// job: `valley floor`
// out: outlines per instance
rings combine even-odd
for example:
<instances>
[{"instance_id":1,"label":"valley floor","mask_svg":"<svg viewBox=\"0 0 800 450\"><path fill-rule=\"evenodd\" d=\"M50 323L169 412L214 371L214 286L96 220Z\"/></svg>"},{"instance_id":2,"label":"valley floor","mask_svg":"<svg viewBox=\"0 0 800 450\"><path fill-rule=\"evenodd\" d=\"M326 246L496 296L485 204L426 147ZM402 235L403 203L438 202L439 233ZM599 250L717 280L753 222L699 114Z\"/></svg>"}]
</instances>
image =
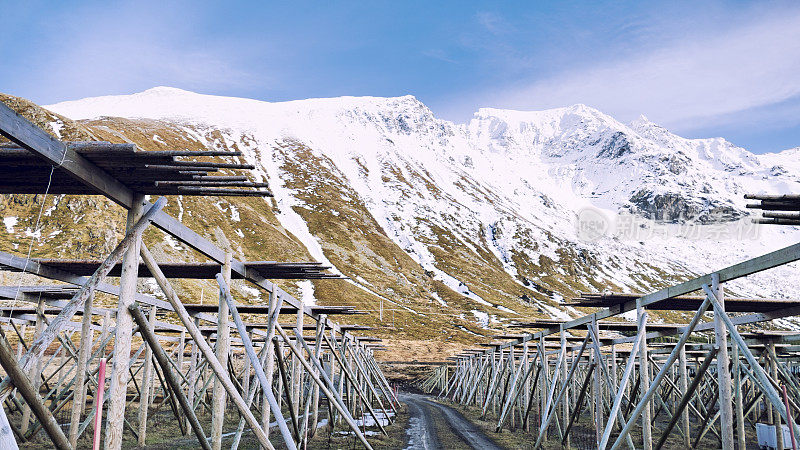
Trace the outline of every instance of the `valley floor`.
<instances>
[{"instance_id":1,"label":"valley floor","mask_svg":"<svg viewBox=\"0 0 800 450\"><path fill-rule=\"evenodd\" d=\"M413 450L454 449L495 450L501 448L472 423L456 410L446 405L439 403L424 395L408 393L402 393L399 397L400 401L406 403L410 415L408 432L409 438L407 449Z\"/></svg>"}]
</instances>

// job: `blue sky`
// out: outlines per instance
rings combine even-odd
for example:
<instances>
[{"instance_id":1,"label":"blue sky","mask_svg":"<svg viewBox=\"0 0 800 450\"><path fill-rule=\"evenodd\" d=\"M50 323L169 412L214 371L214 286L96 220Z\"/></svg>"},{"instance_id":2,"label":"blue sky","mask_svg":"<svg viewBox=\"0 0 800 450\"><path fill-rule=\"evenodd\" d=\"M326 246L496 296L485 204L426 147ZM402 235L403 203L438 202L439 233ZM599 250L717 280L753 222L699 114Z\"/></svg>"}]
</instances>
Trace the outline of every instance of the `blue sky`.
<instances>
[{"instance_id":1,"label":"blue sky","mask_svg":"<svg viewBox=\"0 0 800 450\"><path fill-rule=\"evenodd\" d=\"M585 102L627 123L641 114L685 137L722 136L757 153L800 146L800 5L789 2L645 2L640 1L548 2L393 1L351 2L182 2L160 1L112 2L0 1L5 31L0 36L0 91L45 104L90 96L131 93L162 85L212 94L248 97L271 101L347 95L399 96L412 93L442 118L465 123L480 106L532 110Z\"/></svg>"}]
</instances>

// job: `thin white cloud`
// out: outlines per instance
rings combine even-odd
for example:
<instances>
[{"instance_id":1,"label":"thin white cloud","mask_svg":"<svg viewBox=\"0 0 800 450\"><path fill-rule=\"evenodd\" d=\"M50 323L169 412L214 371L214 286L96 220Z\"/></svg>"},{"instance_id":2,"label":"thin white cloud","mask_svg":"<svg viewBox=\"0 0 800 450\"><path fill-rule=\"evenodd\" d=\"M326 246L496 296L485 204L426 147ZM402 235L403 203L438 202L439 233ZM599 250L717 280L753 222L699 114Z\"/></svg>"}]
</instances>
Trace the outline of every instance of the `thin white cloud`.
<instances>
[{"instance_id":1,"label":"thin white cloud","mask_svg":"<svg viewBox=\"0 0 800 450\"><path fill-rule=\"evenodd\" d=\"M483 11L476 13L476 19L481 26L489 32L493 34L504 34L514 30L514 28L500 15L494 12Z\"/></svg>"},{"instance_id":2,"label":"thin white cloud","mask_svg":"<svg viewBox=\"0 0 800 450\"><path fill-rule=\"evenodd\" d=\"M442 61L453 64L457 64L459 62L447 55L447 52L441 49L429 49L421 52L422 55L434 59Z\"/></svg>"},{"instance_id":3,"label":"thin white cloud","mask_svg":"<svg viewBox=\"0 0 800 450\"><path fill-rule=\"evenodd\" d=\"M697 129L726 115L779 103L800 95L800 9L761 18L750 24L699 39L695 36L654 52L633 57L522 84L486 95L499 107L521 109L539 109L582 103L596 107L623 120L629 120L643 113L655 121L682 130Z\"/></svg>"}]
</instances>

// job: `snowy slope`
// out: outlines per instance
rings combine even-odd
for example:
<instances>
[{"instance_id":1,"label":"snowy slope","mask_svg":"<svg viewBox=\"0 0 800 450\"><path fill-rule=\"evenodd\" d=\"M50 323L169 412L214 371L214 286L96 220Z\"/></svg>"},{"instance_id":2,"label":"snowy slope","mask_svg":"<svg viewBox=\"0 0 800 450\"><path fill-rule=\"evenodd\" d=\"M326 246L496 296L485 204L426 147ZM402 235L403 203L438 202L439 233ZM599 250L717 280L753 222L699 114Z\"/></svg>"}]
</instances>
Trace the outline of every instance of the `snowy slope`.
<instances>
[{"instance_id":1,"label":"snowy slope","mask_svg":"<svg viewBox=\"0 0 800 450\"><path fill-rule=\"evenodd\" d=\"M580 290L615 289L644 292L693 274L702 273L800 241L800 232L793 228L751 227L743 196L747 192L800 192L798 149L759 157L722 139L684 139L643 118L626 125L585 105L529 112L481 108L466 125L437 119L426 106L411 96L394 98L348 97L276 103L202 95L163 86L133 95L92 98L46 106L52 111L77 120L107 116L166 120L196 130L219 130L227 145L235 145L259 166L259 175L270 182L280 209L282 222L304 242L310 253L323 260L326 241L312 233L295 210L314 208L301 199L306 194L286 186L287 143L301 143L335 179L327 182L346 188L341 195L364 206L389 238L436 279L475 302L499 313L514 313L513 304L496 300L516 295L477 276L473 267L483 261L499 267L517 284L542 295L531 300L550 316L564 316L565 312L553 307L555 301ZM780 281L793 278L797 270L790 266L757 275L730 287L739 295L800 297L800 287ZM612 234L587 238L577 227L577 219L588 213L592 217L604 217Z\"/></svg>"}]
</instances>

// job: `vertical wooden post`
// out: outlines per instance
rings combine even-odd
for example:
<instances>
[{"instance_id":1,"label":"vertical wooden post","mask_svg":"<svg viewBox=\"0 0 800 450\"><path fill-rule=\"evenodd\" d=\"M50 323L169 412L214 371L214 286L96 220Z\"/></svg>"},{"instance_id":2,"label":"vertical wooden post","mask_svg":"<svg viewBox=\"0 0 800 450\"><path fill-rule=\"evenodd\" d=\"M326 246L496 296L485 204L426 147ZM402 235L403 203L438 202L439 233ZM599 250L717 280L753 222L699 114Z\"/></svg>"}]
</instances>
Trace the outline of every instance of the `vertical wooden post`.
<instances>
[{"instance_id":1,"label":"vertical wooden post","mask_svg":"<svg viewBox=\"0 0 800 450\"><path fill-rule=\"evenodd\" d=\"M265 340L266 352L266 360L265 375L268 383L271 387L275 369L275 360L272 336L274 336L274 326L273 315L276 319L278 314L275 310L278 306L278 300L275 288L269 293L269 306L268 310L269 326ZM269 436L270 407L266 392L262 392L262 421L265 433ZM280 405L280 395L278 395L278 405Z\"/></svg>"},{"instance_id":2,"label":"vertical wooden post","mask_svg":"<svg viewBox=\"0 0 800 450\"><path fill-rule=\"evenodd\" d=\"M521 401L522 405L526 406L530 404L530 398L532 394L531 389L532 385L531 376L526 378L524 387L523 396ZM525 411L524 408L522 412L523 416L522 422L524 431L529 431L529 422L525 418ZM524 343L526 355L529 350L529 344L527 341ZM488 357L494 358L493 351L491 351ZM529 358L529 365L530 361L534 361L534 358Z\"/></svg>"},{"instance_id":3,"label":"vertical wooden post","mask_svg":"<svg viewBox=\"0 0 800 450\"><path fill-rule=\"evenodd\" d=\"M716 345L719 349L717 356L717 371L719 390L720 419L722 443L722 450L733 450L734 446L733 429L733 419L732 394L731 379L729 365L727 331L720 315L725 314L724 304L724 293L719 281L719 274L712 274L712 284L711 288L716 295L720 309L715 308L714 313L714 324ZM782 442L781 436L778 437L779 449Z\"/></svg>"},{"instance_id":4,"label":"vertical wooden post","mask_svg":"<svg viewBox=\"0 0 800 450\"><path fill-rule=\"evenodd\" d=\"M572 389L571 391L572 395L572 399L571 403L576 406L574 407L577 408L581 405L577 405L577 396L579 395L578 390L580 389ZM579 361L576 362L575 350L571 348L570 353L571 366L579 363Z\"/></svg>"},{"instance_id":5,"label":"vertical wooden post","mask_svg":"<svg viewBox=\"0 0 800 450\"><path fill-rule=\"evenodd\" d=\"M92 312L94 293L86 298L83 306L83 310L81 334L81 342L76 363L76 374L74 378L73 391L73 403L70 420L69 437L70 445L74 448L76 448L81 415L85 409L85 400L87 391L86 378L88 360L93 346L93 332L91 328L92 322Z\"/></svg>"},{"instance_id":6,"label":"vertical wooden post","mask_svg":"<svg viewBox=\"0 0 800 450\"><path fill-rule=\"evenodd\" d=\"M686 358L685 345L679 351L679 385L681 397L686 396L687 394L689 384L688 379L687 360ZM681 412L681 427L683 431L683 443L686 448L691 447L690 432L690 420L688 408L684 408Z\"/></svg>"},{"instance_id":7,"label":"vertical wooden post","mask_svg":"<svg viewBox=\"0 0 800 450\"><path fill-rule=\"evenodd\" d=\"M302 367L296 355L293 355L292 362L292 372L291 381L293 385L291 390L292 396L292 403L294 410L295 416L298 416L299 412L300 400L301 402ZM296 328L301 334L303 331L304 315L303 306L306 306L301 302L300 307L298 308L296 320Z\"/></svg>"},{"instance_id":8,"label":"vertical wooden post","mask_svg":"<svg viewBox=\"0 0 800 450\"><path fill-rule=\"evenodd\" d=\"M650 387L650 373L647 354L646 325L647 321L647 312L637 299L637 317L639 321L640 327L639 331L642 335L642 342L639 348L640 389L643 397ZM642 411L642 428L643 450L652 450L652 440L651 407L652 403L648 401Z\"/></svg>"},{"instance_id":9,"label":"vertical wooden post","mask_svg":"<svg viewBox=\"0 0 800 450\"><path fill-rule=\"evenodd\" d=\"M595 426L596 442L598 446L601 441L604 428L604 413L603 390L602 384L603 368L599 366L605 363L600 352L599 327L595 316L593 316L592 321L589 325L592 329L595 339L595 360L599 369L595 371L594 378L594 385L593 389L594 393L595 409ZM612 422L615 418L609 418Z\"/></svg>"},{"instance_id":10,"label":"vertical wooden post","mask_svg":"<svg viewBox=\"0 0 800 450\"><path fill-rule=\"evenodd\" d=\"M0 450L18 450L18 446L10 424L7 418L4 408L0 404Z\"/></svg>"},{"instance_id":11,"label":"vertical wooden post","mask_svg":"<svg viewBox=\"0 0 800 450\"><path fill-rule=\"evenodd\" d=\"M613 343L611 346L611 377L612 385L610 388L612 393L619 393L616 395L621 395L625 392L618 392L619 381L619 377L617 363L617 354L616 347ZM616 417L609 416L610 421L615 424L617 423ZM615 425L614 424L615 428L619 425Z\"/></svg>"},{"instance_id":12,"label":"vertical wooden post","mask_svg":"<svg viewBox=\"0 0 800 450\"><path fill-rule=\"evenodd\" d=\"M16 351L16 357L18 361L23 357L25 347L24 338L27 326L25 323L20 326L20 338L17 344Z\"/></svg>"},{"instance_id":13,"label":"vertical wooden post","mask_svg":"<svg viewBox=\"0 0 800 450\"><path fill-rule=\"evenodd\" d=\"M186 330L181 330L179 342L178 346L179 348L177 358L177 365L179 376L183 374L184 359L184 355L186 340ZM185 425L187 429L191 425L189 417L186 417ZM188 404L191 406L191 402Z\"/></svg>"},{"instance_id":14,"label":"vertical wooden post","mask_svg":"<svg viewBox=\"0 0 800 450\"><path fill-rule=\"evenodd\" d=\"M732 344L734 395L734 401L738 449L746 449L743 407L743 398L741 376L739 352L738 345Z\"/></svg>"},{"instance_id":15,"label":"vertical wooden post","mask_svg":"<svg viewBox=\"0 0 800 450\"><path fill-rule=\"evenodd\" d=\"M146 432L148 412L150 402L153 377L153 361L152 350L150 346L146 346L144 356L144 367L142 372L142 376L139 399L138 426L138 446L146 446ZM154 328L156 317L156 307L151 305L149 316L149 326Z\"/></svg>"},{"instance_id":16,"label":"vertical wooden post","mask_svg":"<svg viewBox=\"0 0 800 450\"><path fill-rule=\"evenodd\" d=\"M24 372L15 358L14 353L4 335L0 335L0 363L13 384L24 399L49 436L54 446L59 449L71 449L69 442L52 413L44 403L25 372Z\"/></svg>"},{"instance_id":17,"label":"vertical wooden post","mask_svg":"<svg viewBox=\"0 0 800 450\"><path fill-rule=\"evenodd\" d=\"M41 385L41 379L40 375L42 367L42 358L34 354L35 361L32 366L32 368L28 374L33 384L34 389L38 392ZM45 326L43 319L44 301L40 299L36 308L36 317L34 337L34 341L39 338L44 330ZM22 434L26 433L31 420L31 409L29 405L25 404L23 407L23 415L20 430Z\"/></svg>"},{"instance_id":18,"label":"vertical wooden post","mask_svg":"<svg viewBox=\"0 0 800 450\"><path fill-rule=\"evenodd\" d=\"M344 363L340 361L339 371L339 382L337 388L337 393L341 399L342 398L344 387L344 368L340 365ZM332 344L336 346L336 333L341 329L335 324L331 331L332 339ZM336 419L335 424L337 425L341 423L342 419L341 415L335 411L330 412L335 415ZM344 332L341 332L341 346L345 345L344 337L345 339ZM333 366L332 371L333 373Z\"/></svg>"},{"instance_id":19,"label":"vertical wooden post","mask_svg":"<svg viewBox=\"0 0 800 450\"><path fill-rule=\"evenodd\" d=\"M772 405L775 410L773 413L773 424L775 428L777 448L782 450L784 447L783 432L782 426L781 415L776 406ZM770 377L771 376L773 380L778 380L778 374L774 340L770 340L767 344L769 353Z\"/></svg>"},{"instance_id":20,"label":"vertical wooden post","mask_svg":"<svg viewBox=\"0 0 800 450\"><path fill-rule=\"evenodd\" d=\"M222 381L217 378L214 382L212 394L212 421L211 438L212 450L221 450L223 428L225 413L226 395L226 391ZM219 304L217 330L216 351L216 356L223 368L227 368L228 364L230 344L229 309L223 293L219 293ZM231 272L231 264L232 256L230 252L226 252L225 257L225 261L222 267L222 274L226 283L230 286Z\"/></svg>"},{"instance_id":21,"label":"vertical wooden post","mask_svg":"<svg viewBox=\"0 0 800 450\"><path fill-rule=\"evenodd\" d=\"M194 407L198 379L199 377L198 371L199 357L199 350L198 345L192 338L192 345L189 375L189 381L188 400ZM197 319L195 319L195 325L199 327L197 324Z\"/></svg>"},{"instance_id":22,"label":"vertical wooden post","mask_svg":"<svg viewBox=\"0 0 800 450\"><path fill-rule=\"evenodd\" d=\"M176 396L184 414L189 421L201 447L205 450L209 450L210 446L206 439L201 425L193 411L192 407L184 395L180 385L179 376L172 372L167 354L159 344L156 336L151 327L153 326L155 314L151 312L150 323L146 322L143 313L134 305L129 309L133 315L134 319L138 324L140 328L140 332L145 343L151 350L152 358L157 361L161 368L167 383L171 390L175 398ZM151 311L155 311L155 306L152 306Z\"/></svg>"},{"instance_id":23,"label":"vertical wooden post","mask_svg":"<svg viewBox=\"0 0 800 450\"><path fill-rule=\"evenodd\" d=\"M244 370L242 376L242 387L243 395L248 396L250 390L251 366L249 359L245 353L243 360ZM247 331L250 341L253 342L253 329Z\"/></svg>"},{"instance_id":24,"label":"vertical wooden post","mask_svg":"<svg viewBox=\"0 0 800 450\"><path fill-rule=\"evenodd\" d=\"M548 413L546 409L547 397L547 393L549 389L549 363L546 349L544 336L540 336L539 350L541 354L542 370L542 381L540 391L541 406L540 413L540 429L546 419ZM548 429L544 428L541 432L543 442L547 442L548 436Z\"/></svg>"},{"instance_id":25,"label":"vertical wooden post","mask_svg":"<svg viewBox=\"0 0 800 450\"><path fill-rule=\"evenodd\" d=\"M127 308L135 302L135 298L139 264L139 254L141 246L141 235L138 235L123 255L119 299L116 317L113 363L111 373L104 449L109 450L119 450L122 445L125 407L129 377L129 367L133 324L133 319ZM144 196L136 194L127 215L127 226L126 231L130 230L142 215Z\"/></svg>"},{"instance_id":26,"label":"vertical wooden post","mask_svg":"<svg viewBox=\"0 0 800 450\"><path fill-rule=\"evenodd\" d=\"M312 394L312 416L310 434L313 437L316 431L318 421L319 413L318 407L320 398L319 395L319 386L314 383ZM314 357L320 360L321 345L325 329L326 315L320 315L317 321L317 328L315 338L316 338L315 353Z\"/></svg>"},{"instance_id":27,"label":"vertical wooden post","mask_svg":"<svg viewBox=\"0 0 800 450\"><path fill-rule=\"evenodd\" d=\"M563 360L561 367L561 372L562 382L565 386L565 390L562 402L562 420L563 424L562 429L565 430L569 421L570 413L570 405L569 401L570 397L570 393L567 367L567 358L566 337L563 323L560 327L560 349ZM562 441L565 448L570 449L570 438L567 434Z\"/></svg>"}]
</instances>

